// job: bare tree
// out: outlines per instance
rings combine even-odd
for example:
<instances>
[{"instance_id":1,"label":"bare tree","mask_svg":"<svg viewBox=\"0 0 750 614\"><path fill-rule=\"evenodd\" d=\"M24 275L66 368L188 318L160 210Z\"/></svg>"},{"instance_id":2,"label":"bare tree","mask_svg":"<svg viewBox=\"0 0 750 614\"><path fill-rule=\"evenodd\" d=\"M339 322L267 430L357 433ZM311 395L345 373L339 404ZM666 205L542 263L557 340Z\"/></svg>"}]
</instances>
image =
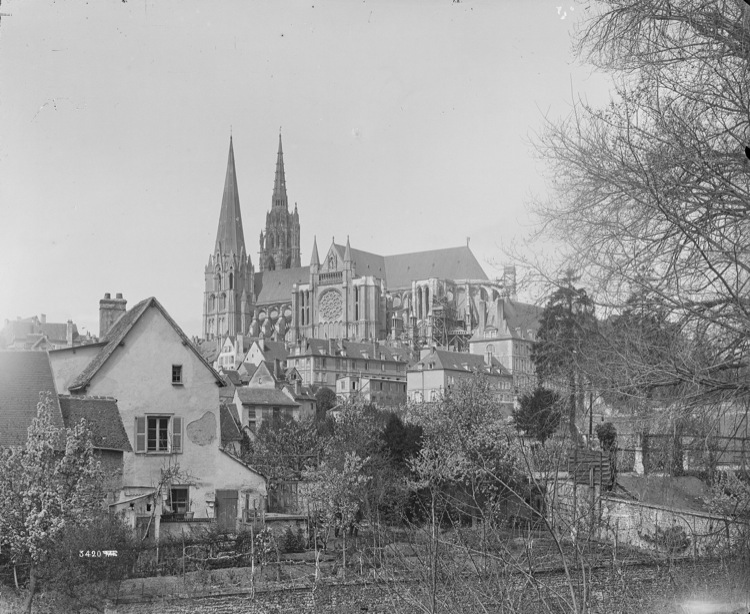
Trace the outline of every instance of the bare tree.
<instances>
[{"instance_id":1,"label":"bare tree","mask_svg":"<svg viewBox=\"0 0 750 614\"><path fill-rule=\"evenodd\" d=\"M610 73L616 88L611 103L601 110L579 101L570 117L560 122L549 121L537 144L540 154L550 164L554 196L536 206L542 222L541 236L563 237L566 247L565 269L584 271L601 319L623 313L631 296L643 296L670 328L669 353L653 362L654 337L641 336L639 346L618 347L618 337L609 338L610 366L638 376L639 384L629 392L643 400L659 386L681 395L680 411L688 412L707 403L747 397L750 315L750 163L744 151L750 140L750 30L747 4L742 0L604 0L589 3L591 14L578 33L576 48L581 58ZM609 363L599 360L592 363L600 370Z\"/></svg>"}]
</instances>

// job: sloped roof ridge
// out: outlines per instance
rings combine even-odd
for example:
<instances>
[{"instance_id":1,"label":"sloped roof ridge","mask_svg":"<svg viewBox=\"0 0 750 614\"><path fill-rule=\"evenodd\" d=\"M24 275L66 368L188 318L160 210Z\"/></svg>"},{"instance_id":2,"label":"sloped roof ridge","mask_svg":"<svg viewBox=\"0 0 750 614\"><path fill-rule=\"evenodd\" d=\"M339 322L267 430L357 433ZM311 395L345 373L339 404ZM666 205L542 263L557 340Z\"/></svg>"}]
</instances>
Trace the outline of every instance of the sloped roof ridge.
<instances>
[{"instance_id":1,"label":"sloped roof ridge","mask_svg":"<svg viewBox=\"0 0 750 614\"><path fill-rule=\"evenodd\" d=\"M147 309L153 306L158 308L167 321L182 339L185 346L189 348L212 374L219 385L224 386L224 381L218 373L205 359L182 330L156 298L152 296L141 301L121 316L104 337L108 344L98 353L67 389L71 391L83 390L90 384L91 380L103 366L130 331L140 319Z\"/></svg>"}]
</instances>

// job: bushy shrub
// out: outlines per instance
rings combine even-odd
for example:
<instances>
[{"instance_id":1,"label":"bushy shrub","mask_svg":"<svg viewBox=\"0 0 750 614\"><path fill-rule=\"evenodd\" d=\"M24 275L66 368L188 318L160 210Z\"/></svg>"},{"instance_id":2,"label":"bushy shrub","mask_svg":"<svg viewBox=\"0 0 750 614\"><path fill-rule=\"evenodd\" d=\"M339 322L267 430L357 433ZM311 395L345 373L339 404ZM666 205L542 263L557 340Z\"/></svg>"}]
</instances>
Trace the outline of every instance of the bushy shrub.
<instances>
[{"instance_id":1,"label":"bushy shrub","mask_svg":"<svg viewBox=\"0 0 750 614\"><path fill-rule=\"evenodd\" d=\"M42 579L46 588L53 589L67 600L67 608L73 611L83 608L97 608L116 591L121 581L126 578L133 567L138 554L137 543L130 528L124 524L119 517L103 514L86 527L67 527L56 544L43 571Z\"/></svg>"},{"instance_id":2,"label":"bushy shrub","mask_svg":"<svg viewBox=\"0 0 750 614\"><path fill-rule=\"evenodd\" d=\"M304 552L305 548L305 540L301 529L298 529L295 534L291 527L287 527L281 539L282 552L287 553L297 553Z\"/></svg>"},{"instance_id":3,"label":"bushy shrub","mask_svg":"<svg viewBox=\"0 0 750 614\"><path fill-rule=\"evenodd\" d=\"M595 431L599 441L603 450L608 451L612 450L614 448L617 437L617 432L613 423L609 422L604 422L597 425Z\"/></svg>"}]
</instances>

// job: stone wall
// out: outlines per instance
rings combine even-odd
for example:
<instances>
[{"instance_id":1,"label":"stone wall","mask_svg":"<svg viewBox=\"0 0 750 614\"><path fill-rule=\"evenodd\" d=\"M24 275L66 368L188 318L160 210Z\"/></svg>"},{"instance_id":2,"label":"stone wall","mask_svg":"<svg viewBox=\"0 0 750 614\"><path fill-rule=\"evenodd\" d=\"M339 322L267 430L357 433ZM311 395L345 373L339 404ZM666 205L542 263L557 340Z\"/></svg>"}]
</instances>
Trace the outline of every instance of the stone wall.
<instances>
[{"instance_id":1,"label":"stone wall","mask_svg":"<svg viewBox=\"0 0 750 614\"><path fill-rule=\"evenodd\" d=\"M576 485L574 494L574 485L570 482L558 483L554 501L550 496L547 507L549 518L559 533L566 536L587 535L610 542L678 556L704 557L728 554L746 542L750 534L750 525L725 517L626 500L600 494L598 486Z\"/></svg>"}]
</instances>

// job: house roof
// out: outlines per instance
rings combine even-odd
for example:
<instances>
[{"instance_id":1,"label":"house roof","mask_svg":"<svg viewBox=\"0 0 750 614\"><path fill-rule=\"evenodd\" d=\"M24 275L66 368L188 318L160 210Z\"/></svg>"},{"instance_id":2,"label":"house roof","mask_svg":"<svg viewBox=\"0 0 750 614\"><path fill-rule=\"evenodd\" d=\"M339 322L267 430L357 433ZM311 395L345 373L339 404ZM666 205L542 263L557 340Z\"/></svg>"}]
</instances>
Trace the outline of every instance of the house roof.
<instances>
[{"instance_id":1,"label":"house roof","mask_svg":"<svg viewBox=\"0 0 750 614\"><path fill-rule=\"evenodd\" d=\"M267 481L268 477L235 455L227 449L220 448L220 452L226 455L236 462L240 464L246 468L262 478Z\"/></svg>"},{"instance_id":2,"label":"house roof","mask_svg":"<svg viewBox=\"0 0 750 614\"><path fill-rule=\"evenodd\" d=\"M54 343L65 343L67 339L67 323L63 323L41 322L37 316L32 317L7 321L0 333L0 347L4 346L8 346L20 341L30 342L45 338ZM79 335L76 324L72 324L73 341L74 346L79 339Z\"/></svg>"},{"instance_id":3,"label":"house roof","mask_svg":"<svg viewBox=\"0 0 750 614\"><path fill-rule=\"evenodd\" d=\"M309 283L309 267L295 267L297 268L281 269L255 273L255 277L256 305L268 305L283 302L287 303L291 301L292 288L294 284Z\"/></svg>"},{"instance_id":4,"label":"house roof","mask_svg":"<svg viewBox=\"0 0 750 614\"><path fill-rule=\"evenodd\" d=\"M467 372L477 371L482 373L510 377L510 373L496 358L492 357L492 369L488 367L483 356L462 352L455 352L444 350L435 349L418 362L410 371L419 370L420 365L424 366L425 370L445 370Z\"/></svg>"},{"instance_id":5,"label":"house roof","mask_svg":"<svg viewBox=\"0 0 750 614\"><path fill-rule=\"evenodd\" d=\"M226 381L234 386L238 386L242 385L240 375L238 371L229 369L222 369L221 373Z\"/></svg>"},{"instance_id":6,"label":"house roof","mask_svg":"<svg viewBox=\"0 0 750 614\"><path fill-rule=\"evenodd\" d=\"M207 340L199 340L196 347L198 351L209 364L214 363L219 357L221 350L219 339L211 339Z\"/></svg>"},{"instance_id":7,"label":"house roof","mask_svg":"<svg viewBox=\"0 0 750 614\"><path fill-rule=\"evenodd\" d=\"M242 441L242 436L238 425L240 420L236 415L236 406L222 403L220 406L220 423L221 441L222 445L234 441Z\"/></svg>"},{"instance_id":8,"label":"house roof","mask_svg":"<svg viewBox=\"0 0 750 614\"><path fill-rule=\"evenodd\" d=\"M296 394L294 384L286 384L282 387L285 389L293 396L295 400L310 401L317 401L317 399L312 391L310 387L304 386L300 386L300 394Z\"/></svg>"},{"instance_id":9,"label":"house roof","mask_svg":"<svg viewBox=\"0 0 750 614\"><path fill-rule=\"evenodd\" d=\"M246 374L246 378L249 380L254 374L257 369L257 365L248 362L244 362L242 366L244 367Z\"/></svg>"},{"instance_id":10,"label":"house roof","mask_svg":"<svg viewBox=\"0 0 750 614\"><path fill-rule=\"evenodd\" d=\"M47 352L20 351L0 351L0 446L23 445L27 439L27 430L33 420L37 415L37 405L40 399L40 392L50 392L54 400L53 404L52 423L59 428L65 427L55 389L54 380Z\"/></svg>"},{"instance_id":11,"label":"house roof","mask_svg":"<svg viewBox=\"0 0 750 614\"><path fill-rule=\"evenodd\" d=\"M274 360L285 361L287 360L289 353L284 342L263 339L263 357L265 361L273 362ZM253 342L259 341L257 338L252 338Z\"/></svg>"},{"instance_id":12,"label":"house roof","mask_svg":"<svg viewBox=\"0 0 750 614\"><path fill-rule=\"evenodd\" d=\"M509 338L520 339L527 339L529 329L535 333L539 328L543 308L538 306L502 298L502 311L498 310L498 316L501 320L496 327L497 331L493 336L486 333L494 327L488 325L484 330L477 329L469 341L477 341L491 339L505 339ZM504 329L503 322L507 328L507 334Z\"/></svg>"},{"instance_id":13,"label":"house roof","mask_svg":"<svg viewBox=\"0 0 750 614\"><path fill-rule=\"evenodd\" d=\"M60 395L59 402L65 427L71 428L84 418L92 434L94 448L117 450L132 452L132 448L125 430L115 398L100 397L72 396Z\"/></svg>"},{"instance_id":14,"label":"house roof","mask_svg":"<svg viewBox=\"0 0 750 614\"><path fill-rule=\"evenodd\" d=\"M274 388L246 387L237 388L237 393L242 404L245 405L263 405L292 407L296 407L300 406L280 390Z\"/></svg>"},{"instance_id":15,"label":"house roof","mask_svg":"<svg viewBox=\"0 0 750 614\"><path fill-rule=\"evenodd\" d=\"M224 383L221 377L210 365L156 298L150 297L140 302L122 315L110 329L105 336L106 344L72 383L69 387L69 391L79 391L84 390L147 310L153 307L159 310L162 315L182 339L185 347L189 348L212 374L219 385L223 387Z\"/></svg>"}]
</instances>

